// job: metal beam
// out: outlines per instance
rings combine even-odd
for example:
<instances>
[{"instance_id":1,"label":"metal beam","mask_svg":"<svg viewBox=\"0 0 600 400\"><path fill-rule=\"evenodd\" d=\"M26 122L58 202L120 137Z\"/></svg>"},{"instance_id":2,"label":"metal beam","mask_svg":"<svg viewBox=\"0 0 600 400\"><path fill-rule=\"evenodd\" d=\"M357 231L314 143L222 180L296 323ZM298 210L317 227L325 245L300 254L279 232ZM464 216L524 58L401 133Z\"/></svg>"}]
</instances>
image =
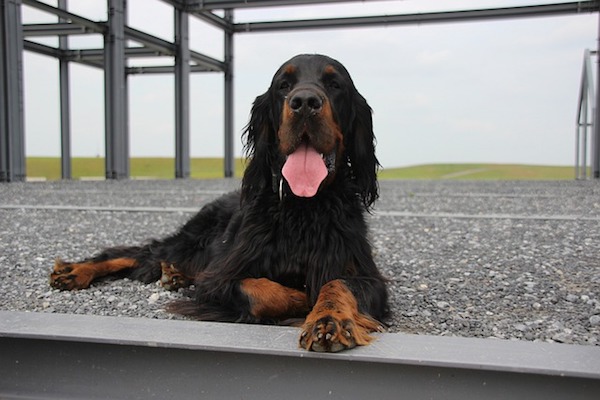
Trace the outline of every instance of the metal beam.
<instances>
[{"instance_id":1,"label":"metal beam","mask_svg":"<svg viewBox=\"0 0 600 400\"><path fill-rule=\"evenodd\" d=\"M555 16L596 12L600 10L599 1L581 1L574 2L528 6L445 12L434 12L411 14L405 14L359 17L317 19L305 20L274 21L239 23L234 24L235 33L293 30L344 28L382 26L426 24L491 20L539 17L546 16Z\"/></svg>"},{"instance_id":2,"label":"metal beam","mask_svg":"<svg viewBox=\"0 0 600 400\"><path fill-rule=\"evenodd\" d=\"M103 69L104 67L104 59L103 55L100 59L93 59L83 58L78 55L81 54L82 50L64 50L38 43L26 40L24 40L24 50L30 51L39 54L60 59L64 59L86 65L91 67Z\"/></svg>"},{"instance_id":3,"label":"metal beam","mask_svg":"<svg viewBox=\"0 0 600 400\"><path fill-rule=\"evenodd\" d=\"M0 311L0 398L20 398L57 399L82 398L209 398L280 399L284 393L286 399L331 398L397 399L401 392L403 398L486 399L524 398L533 399L596 399L600 389L600 347L514 341L393 334L378 334L371 345L335 354L322 354L300 350L297 346L299 328L166 320Z\"/></svg>"},{"instance_id":4,"label":"metal beam","mask_svg":"<svg viewBox=\"0 0 600 400\"><path fill-rule=\"evenodd\" d=\"M137 42L151 49L158 51L163 54L167 54L176 57L177 49L175 44L148 34L130 27L125 27L125 34L126 38ZM213 58L194 51L190 51L190 59L195 62L206 67L211 70L218 71L223 71L225 67L223 62Z\"/></svg>"},{"instance_id":5,"label":"metal beam","mask_svg":"<svg viewBox=\"0 0 600 400\"><path fill-rule=\"evenodd\" d=\"M129 177L129 142L126 117L127 98L124 48L125 44L125 36L124 31L126 10L125 5L125 0L108 0L108 31L105 36L105 131L106 148L105 169L105 175L107 179L123 179Z\"/></svg>"},{"instance_id":6,"label":"metal beam","mask_svg":"<svg viewBox=\"0 0 600 400\"><path fill-rule=\"evenodd\" d=\"M147 47L155 50L163 54L175 55L176 51L174 44L168 41L159 38L136 29L126 26L124 29L124 34L127 39L135 41Z\"/></svg>"},{"instance_id":7,"label":"metal beam","mask_svg":"<svg viewBox=\"0 0 600 400\"><path fill-rule=\"evenodd\" d=\"M47 56L56 58L60 58L64 56L64 54L62 50L46 45L35 42L23 40L24 49L35 53Z\"/></svg>"},{"instance_id":8,"label":"metal beam","mask_svg":"<svg viewBox=\"0 0 600 400\"><path fill-rule=\"evenodd\" d=\"M21 0L5 0L0 3L0 95L0 182L24 181L26 177L25 146L24 118L23 109L23 64L22 60L23 46L23 40L21 16Z\"/></svg>"},{"instance_id":9,"label":"metal beam","mask_svg":"<svg viewBox=\"0 0 600 400\"><path fill-rule=\"evenodd\" d=\"M104 57L105 53L104 49L79 49L63 50L35 42L24 40L24 49L30 51L47 56L83 64L89 66L102 69L104 68ZM173 57L169 54L164 54L157 50L144 47L131 47L124 50L126 59L127 58ZM145 74L168 73L174 73L174 66L169 65L163 66L134 66L125 68L128 74ZM213 68L202 65L190 64L190 72L218 72Z\"/></svg>"},{"instance_id":10,"label":"metal beam","mask_svg":"<svg viewBox=\"0 0 600 400\"><path fill-rule=\"evenodd\" d=\"M224 76L224 167L224 175L228 178L233 177L235 173L234 152L234 74L234 39L232 30L224 32L224 55L226 68ZM229 25L233 23L233 10L225 10L225 18Z\"/></svg>"},{"instance_id":11,"label":"metal beam","mask_svg":"<svg viewBox=\"0 0 600 400\"><path fill-rule=\"evenodd\" d=\"M50 5L34 0L22 0L23 4L30 6L37 9L57 16L69 21L74 24L82 26L87 28L91 31L103 34L105 33L106 29L105 25L101 23L98 23L80 16Z\"/></svg>"},{"instance_id":12,"label":"metal beam","mask_svg":"<svg viewBox=\"0 0 600 400\"><path fill-rule=\"evenodd\" d=\"M24 49L30 51L47 56L66 60L79 63L93 67L103 69L104 63L105 49L73 49L63 50L35 42L24 40ZM129 47L124 50L126 58L172 57L171 53L164 53L158 50L144 47ZM133 66L126 69L128 74L145 73L174 73L174 66ZM217 72L213 67L209 67L205 65L198 65L190 63L190 72Z\"/></svg>"},{"instance_id":13,"label":"metal beam","mask_svg":"<svg viewBox=\"0 0 600 400\"><path fill-rule=\"evenodd\" d=\"M224 72L226 68L225 63L221 61L195 51L190 50L190 59L199 65L204 66L211 71L220 72Z\"/></svg>"},{"instance_id":14,"label":"metal beam","mask_svg":"<svg viewBox=\"0 0 600 400\"><path fill-rule=\"evenodd\" d=\"M305 5L310 5L332 3L346 3L359 2L364 3L370 1L377 1L381 2L383 0L189 0L185 1L187 10L205 10L226 9L249 8L254 8Z\"/></svg>"},{"instance_id":15,"label":"metal beam","mask_svg":"<svg viewBox=\"0 0 600 400\"><path fill-rule=\"evenodd\" d=\"M189 90L190 80L190 60L189 37L189 14L181 9L174 9L175 44L176 46L175 69L175 122L176 126L175 133L175 178L189 178L191 169L190 165L190 94Z\"/></svg>"},{"instance_id":16,"label":"metal beam","mask_svg":"<svg viewBox=\"0 0 600 400\"><path fill-rule=\"evenodd\" d=\"M194 11L190 13L199 19L220 29L226 32L233 32L233 25L232 21L229 21L216 15L209 11Z\"/></svg>"},{"instance_id":17,"label":"metal beam","mask_svg":"<svg viewBox=\"0 0 600 400\"><path fill-rule=\"evenodd\" d=\"M592 138L591 142L592 147L591 156L591 175L593 179L600 179L600 20L599 23L599 28L597 40L597 49L596 72L596 85L595 96L596 96L594 104L595 108L592 112L594 114L592 130Z\"/></svg>"},{"instance_id":18,"label":"metal beam","mask_svg":"<svg viewBox=\"0 0 600 400\"><path fill-rule=\"evenodd\" d=\"M175 74L175 66L169 65L164 66L138 66L130 67L126 68L126 73L131 75L142 74ZM190 72L215 72L211 70L208 70L204 67L195 65L190 65Z\"/></svg>"},{"instance_id":19,"label":"metal beam","mask_svg":"<svg viewBox=\"0 0 600 400\"><path fill-rule=\"evenodd\" d=\"M65 22L60 23L36 24L27 24L23 25L24 37L31 37L65 35L79 35L93 33L97 33L83 26ZM65 20L62 17L61 20Z\"/></svg>"},{"instance_id":20,"label":"metal beam","mask_svg":"<svg viewBox=\"0 0 600 400\"><path fill-rule=\"evenodd\" d=\"M187 0L160 0L176 8L184 9L186 4Z\"/></svg>"},{"instance_id":21,"label":"metal beam","mask_svg":"<svg viewBox=\"0 0 600 400\"><path fill-rule=\"evenodd\" d=\"M80 50L69 50L63 53L63 57L67 58L70 61L89 61L102 62L104 58L104 49L84 49ZM124 49L124 54L126 58L147 58L163 56L169 56L161 53L156 50L150 49L143 47L132 47Z\"/></svg>"},{"instance_id":22,"label":"metal beam","mask_svg":"<svg viewBox=\"0 0 600 400\"><path fill-rule=\"evenodd\" d=\"M60 107L61 141L61 175L62 179L72 179L71 158L71 146L70 101L70 93L69 62L63 58L59 58L59 85ZM59 49L65 52L68 48L68 36L59 36ZM67 10L67 0L58 0L58 8ZM60 23L65 19L59 18Z\"/></svg>"}]
</instances>

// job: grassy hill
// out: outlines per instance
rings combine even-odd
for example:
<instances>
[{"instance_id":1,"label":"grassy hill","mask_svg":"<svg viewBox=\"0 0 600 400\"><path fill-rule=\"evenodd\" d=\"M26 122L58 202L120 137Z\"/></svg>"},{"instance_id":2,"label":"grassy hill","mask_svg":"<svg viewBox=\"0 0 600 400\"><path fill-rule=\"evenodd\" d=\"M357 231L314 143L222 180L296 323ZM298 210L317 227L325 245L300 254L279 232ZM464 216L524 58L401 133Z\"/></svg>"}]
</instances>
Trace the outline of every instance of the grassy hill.
<instances>
[{"instance_id":1,"label":"grassy hill","mask_svg":"<svg viewBox=\"0 0 600 400\"><path fill-rule=\"evenodd\" d=\"M574 167L553 166L514 165L506 164L431 164L399 168L383 169L379 175L380 179L442 179L447 180L451 179L472 180L565 180L574 179L575 175Z\"/></svg>"},{"instance_id":2,"label":"grassy hill","mask_svg":"<svg viewBox=\"0 0 600 400\"><path fill-rule=\"evenodd\" d=\"M173 158L132 158L130 162L130 172L132 177L144 178L167 179L175 178L175 163ZM27 157L27 177L39 177L51 180L61 179L61 167L60 158L40 157ZM223 158L191 158L191 178L206 179L223 177ZM72 161L72 174L74 179L80 179L84 177L105 177L105 172L104 168L105 158L84 158L74 157ZM236 175L240 177L243 170L243 163L241 159L236 159L235 167Z\"/></svg>"},{"instance_id":3,"label":"grassy hill","mask_svg":"<svg viewBox=\"0 0 600 400\"><path fill-rule=\"evenodd\" d=\"M574 167L489 164L431 164L398 168L387 168L382 170L379 175L380 179L430 179L495 180L557 180L574 179ZM132 158L130 164L131 176L141 178L170 179L174 177L174 158ZM29 178L44 178L48 180L60 180L60 159L48 157L27 157L27 174ZM223 176L223 160L219 158L192 158L191 163L191 178L202 179L219 178ZM87 177L104 177L104 158L72 158L73 179L79 179ZM245 163L240 159L236 159L236 176L241 177Z\"/></svg>"}]
</instances>

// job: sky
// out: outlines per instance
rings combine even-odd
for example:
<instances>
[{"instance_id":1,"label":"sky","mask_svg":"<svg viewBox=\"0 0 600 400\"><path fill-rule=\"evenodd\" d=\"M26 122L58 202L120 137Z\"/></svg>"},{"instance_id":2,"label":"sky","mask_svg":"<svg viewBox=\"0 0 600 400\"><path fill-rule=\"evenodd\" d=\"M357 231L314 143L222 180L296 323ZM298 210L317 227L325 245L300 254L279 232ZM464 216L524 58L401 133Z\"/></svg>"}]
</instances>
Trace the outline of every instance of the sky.
<instances>
[{"instance_id":1,"label":"sky","mask_svg":"<svg viewBox=\"0 0 600 400\"><path fill-rule=\"evenodd\" d=\"M584 49L597 47L598 14L445 24L238 34L234 37L234 120L236 156L242 155L242 134L254 99L267 90L273 74L282 63L298 53L325 53L343 63L351 73L356 86L372 107L378 157L384 168L436 163L511 163L549 165L573 165L575 157L575 121ZM130 152L133 157L155 156L174 157L174 78L170 75L130 75ZM26 150L27 156L60 156L60 128L58 94L58 61L26 51L24 57L24 79ZM549 3L553 1L519 0L388 0L270 9L236 10L235 22L411 13ZM104 156L104 102L103 71L72 63L70 69L72 156ZM191 157L221 157L223 153L223 75L219 73L196 73L191 76ZM169 40L173 40L173 15L170 7L158 0L128 0L130 26ZM190 29L191 49L223 59L223 34L218 30L192 17ZM99 0L69 1L69 10L93 20L106 20L106 2ZM103 38L99 35L70 37L70 48L101 48ZM23 23L52 22L54 17L23 6ZM129 65L169 65L172 58L131 60ZM34 38L41 43L56 45L56 38Z\"/></svg>"}]
</instances>

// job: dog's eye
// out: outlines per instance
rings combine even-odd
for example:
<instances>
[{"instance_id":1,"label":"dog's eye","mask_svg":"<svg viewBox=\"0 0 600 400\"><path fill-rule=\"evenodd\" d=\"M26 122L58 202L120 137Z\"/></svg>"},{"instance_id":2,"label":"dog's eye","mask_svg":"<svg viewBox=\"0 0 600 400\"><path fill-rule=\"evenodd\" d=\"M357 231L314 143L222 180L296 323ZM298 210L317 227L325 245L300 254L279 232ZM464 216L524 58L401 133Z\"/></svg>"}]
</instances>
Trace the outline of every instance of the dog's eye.
<instances>
[{"instance_id":1,"label":"dog's eye","mask_svg":"<svg viewBox=\"0 0 600 400\"><path fill-rule=\"evenodd\" d=\"M279 89L282 90L286 90L290 88L290 83L286 81L282 81L279 86Z\"/></svg>"},{"instance_id":2,"label":"dog's eye","mask_svg":"<svg viewBox=\"0 0 600 400\"><path fill-rule=\"evenodd\" d=\"M334 80L330 80L327 85L329 88L334 89L340 89L341 86L340 85L338 81Z\"/></svg>"}]
</instances>

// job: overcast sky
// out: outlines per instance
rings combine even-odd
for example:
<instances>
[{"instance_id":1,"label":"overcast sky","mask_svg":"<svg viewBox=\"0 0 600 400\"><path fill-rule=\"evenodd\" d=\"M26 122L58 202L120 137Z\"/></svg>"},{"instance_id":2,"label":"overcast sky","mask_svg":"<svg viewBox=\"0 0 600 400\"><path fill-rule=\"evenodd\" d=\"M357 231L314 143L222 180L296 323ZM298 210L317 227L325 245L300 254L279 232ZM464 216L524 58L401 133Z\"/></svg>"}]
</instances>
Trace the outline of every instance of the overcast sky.
<instances>
[{"instance_id":1,"label":"overcast sky","mask_svg":"<svg viewBox=\"0 0 600 400\"><path fill-rule=\"evenodd\" d=\"M576 111L584 48L595 48L598 31L598 14L575 16L414 26L239 34L235 36L235 113L236 155L242 154L241 132L248 119L251 104L256 96L266 91L275 70L286 60L298 53L322 53L337 59L347 66L358 88L373 108L379 158L385 168L431 163L466 163L477 162L570 165L574 164ZM174 156L174 100L173 77L168 75L130 76L130 147L132 156ZM52 59L25 51L24 64L26 151L28 156L59 156L60 150L58 87L58 62ZM506 0L455 1L450 0L391 1L340 3L334 5L236 11L235 22L316 17L393 14L546 3L542 1ZM72 156L104 156L104 104L102 71L72 63L71 68ZM223 77L220 73L194 74L191 79L191 157L223 156ZM159 0L129 0L129 25L169 40L173 39L173 16L170 8ZM223 59L223 35L216 29L192 18L190 34L192 49ZM106 20L106 2L101 0L69 1L69 10L95 20ZM70 38L71 48L102 48L101 35ZM24 6L24 23L50 22L53 18ZM158 60L131 60L130 65L162 65L173 63L170 58ZM55 45L57 40L36 38L40 42Z\"/></svg>"}]
</instances>

